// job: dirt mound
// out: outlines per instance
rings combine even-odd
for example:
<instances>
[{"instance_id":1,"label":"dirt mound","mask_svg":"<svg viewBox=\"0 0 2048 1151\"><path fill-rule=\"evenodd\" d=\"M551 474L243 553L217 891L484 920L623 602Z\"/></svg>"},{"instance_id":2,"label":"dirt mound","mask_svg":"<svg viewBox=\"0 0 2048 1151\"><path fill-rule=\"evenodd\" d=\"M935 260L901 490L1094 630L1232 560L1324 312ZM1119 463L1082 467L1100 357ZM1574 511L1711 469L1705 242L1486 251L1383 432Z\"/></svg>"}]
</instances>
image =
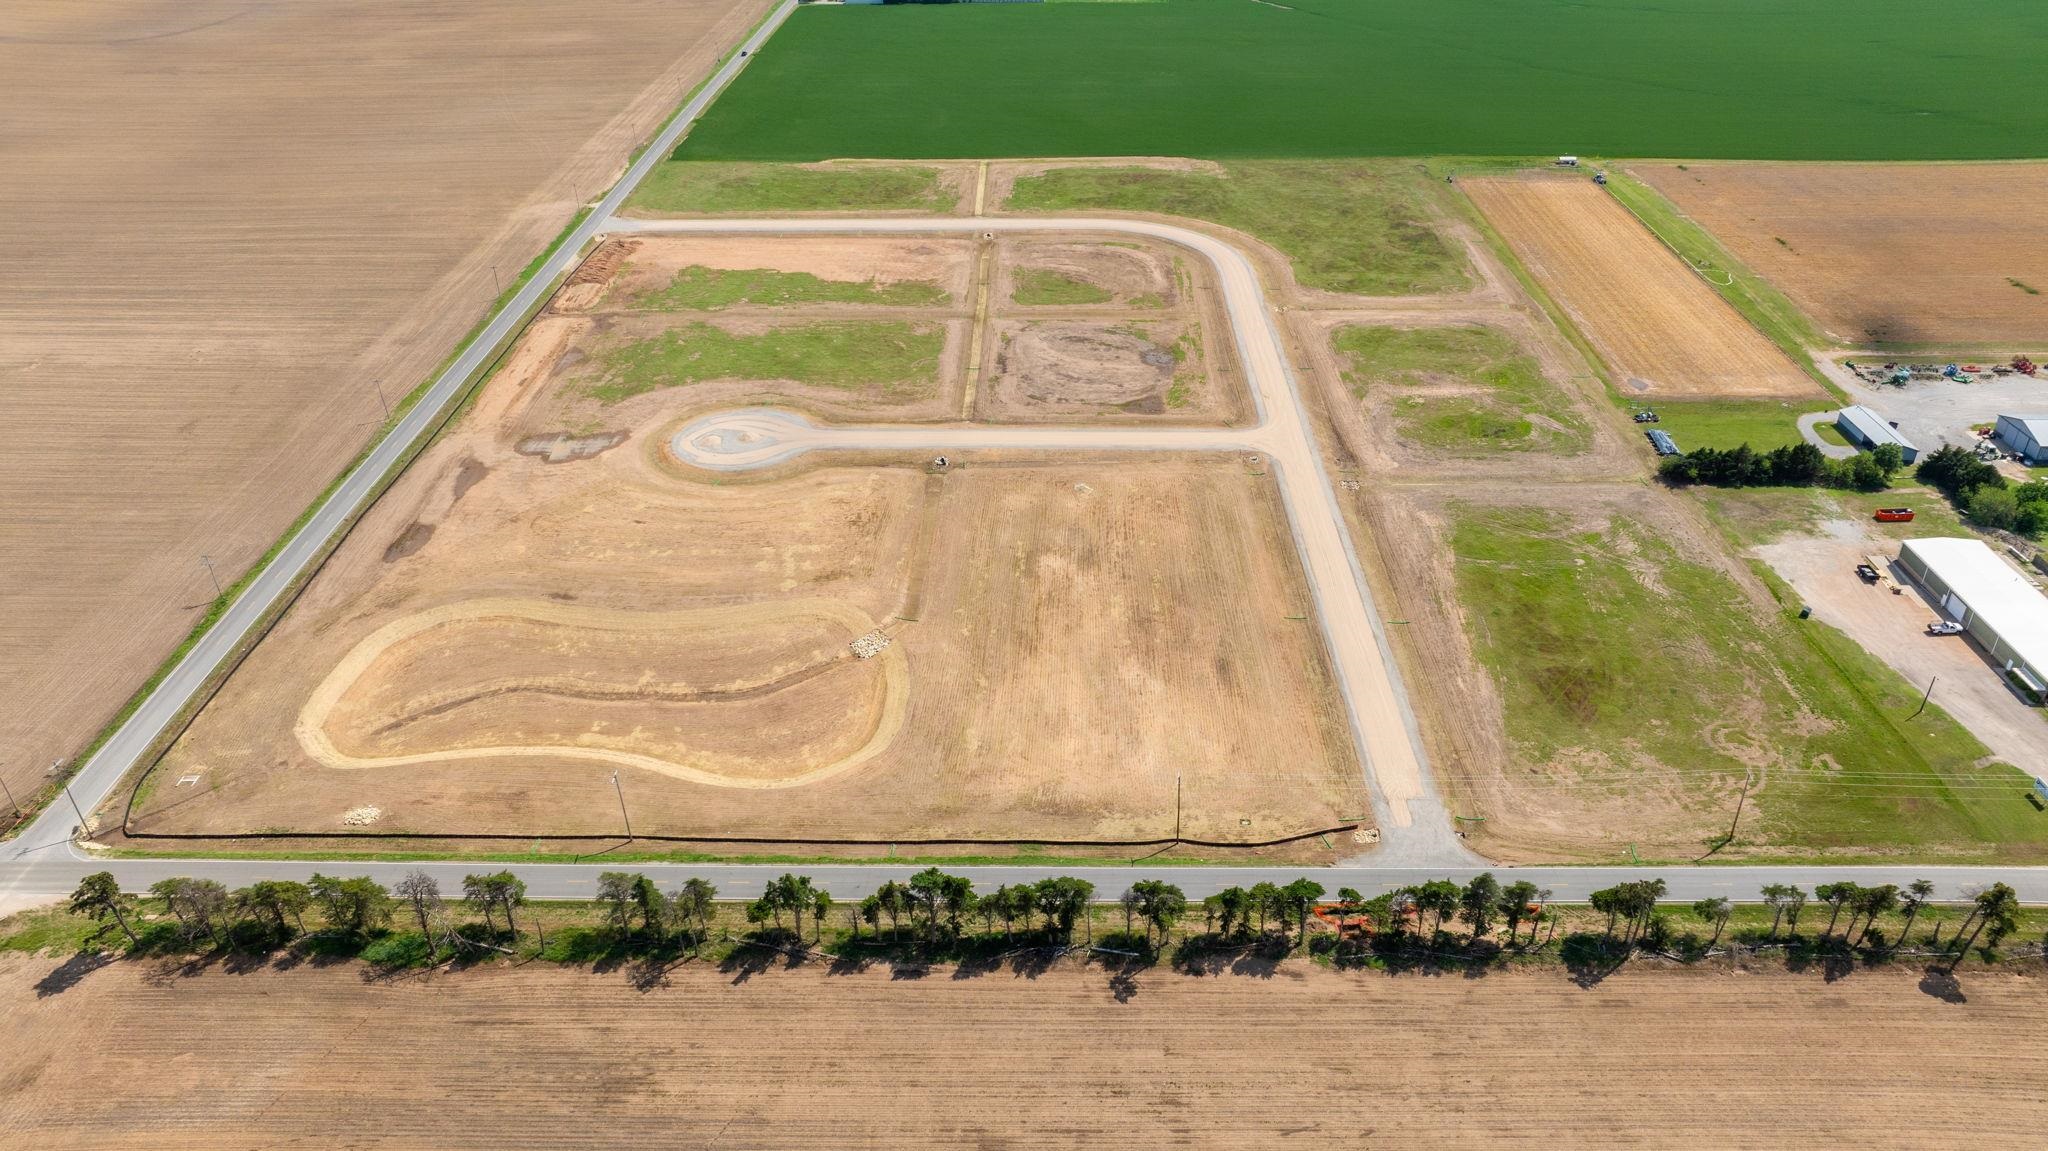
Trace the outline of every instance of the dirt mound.
<instances>
[{"instance_id":1,"label":"dirt mound","mask_svg":"<svg viewBox=\"0 0 2048 1151\"><path fill-rule=\"evenodd\" d=\"M556 312L574 312L586 310L596 304L624 262L641 248L641 241L612 240L603 244L572 273L551 305Z\"/></svg>"},{"instance_id":2,"label":"dirt mound","mask_svg":"<svg viewBox=\"0 0 2048 1151\"><path fill-rule=\"evenodd\" d=\"M1171 342L1161 344L1141 327L1070 321L1014 324L1001 334L993 388L999 401L1013 407L1082 406L1162 411L1179 362Z\"/></svg>"}]
</instances>

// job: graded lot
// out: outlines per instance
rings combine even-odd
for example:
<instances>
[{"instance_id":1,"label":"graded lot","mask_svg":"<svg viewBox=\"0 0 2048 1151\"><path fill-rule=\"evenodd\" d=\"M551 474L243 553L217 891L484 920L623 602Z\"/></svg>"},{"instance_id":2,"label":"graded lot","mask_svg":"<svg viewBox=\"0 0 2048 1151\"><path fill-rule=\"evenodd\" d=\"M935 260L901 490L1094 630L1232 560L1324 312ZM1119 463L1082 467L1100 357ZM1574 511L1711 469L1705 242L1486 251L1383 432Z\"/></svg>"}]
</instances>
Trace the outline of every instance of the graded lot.
<instances>
[{"instance_id":1,"label":"graded lot","mask_svg":"<svg viewBox=\"0 0 2048 1151\"><path fill-rule=\"evenodd\" d=\"M2048 164L1891 165L1690 163L1633 165L1629 168L1795 301L1836 339L1862 346L1943 345L1971 348L2011 341L2048 342L2048 213ZM2031 345L2010 351L2038 353Z\"/></svg>"},{"instance_id":2,"label":"graded lot","mask_svg":"<svg viewBox=\"0 0 2048 1151\"><path fill-rule=\"evenodd\" d=\"M1334 973L1303 964L1210 977L1058 965L1040 974L878 967L843 975L773 957L729 970L691 962L651 973L508 966L375 978L352 963L241 971L122 962L97 970L38 956L0 955L0 1015L12 1040L0 1054L0 1138L47 1148L249 1149L290 1140L369 1147L616 1146L625 1141L728 1148L1017 1146L1010 1133L1029 1129L1031 1146L1299 1146L1303 1140L1397 1146L1812 1146L1839 1135L1842 1115L1812 1102L1877 1065L1914 1064L1859 1096L1857 1142L1878 1148L1925 1146L1931 1131L1970 1147L2030 1147L2048 1115L2048 1060L2034 1030L2044 995L2036 977L1979 972L1947 1001L1921 992L1918 971L1871 971L1824 983L1818 974L1729 974L1628 968L1587 990L1550 971L1465 978ZM562 1066L577 1067L578 1089L561 1091Z\"/></svg>"},{"instance_id":3,"label":"graded lot","mask_svg":"<svg viewBox=\"0 0 2048 1151\"><path fill-rule=\"evenodd\" d=\"M0 401L11 435L0 465L0 769L25 800L53 762L77 754L205 613L217 593L259 557L379 428L386 410L425 378L584 203L615 179L630 152L768 8L767 0L601 0L567 9L370 0L353 5L22 1L0 10L0 66L11 123L0 194L11 207L0 227L9 269L0 280Z\"/></svg>"},{"instance_id":4,"label":"graded lot","mask_svg":"<svg viewBox=\"0 0 2048 1151\"><path fill-rule=\"evenodd\" d=\"M1369 811L1271 473L1236 456L961 454L947 470L889 456L818 458L745 478L694 472L667 455L667 437L698 411L743 397L838 395L837 416L871 419L895 409L887 390L746 379L651 388L610 403L584 370L605 358L577 341L608 324L699 324L694 313L586 312L540 319L465 417L391 489L168 754L136 804L135 831L197 834L342 828L349 811L377 807L373 832L607 834L619 825L610 771L622 768L638 833L832 839L1134 840L1172 835L1178 786L1186 836L1244 843L1324 830ZM747 309L770 333L808 320L811 306ZM634 271L645 247L611 262L622 283L661 282ZM827 264L788 259L781 265L805 276Z\"/></svg>"},{"instance_id":5,"label":"graded lot","mask_svg":"<svg viewBox=\"0 0 2048 1151\"><path fill-rule=\"evenodd\" d=\"M1820 397L1820 389L1607 192L1582 175L1518 174L1461 179L1460 185L1546 289L1562 304L1607 362L1622 393L1629 396Z\"/></svg>"}]
</instances>

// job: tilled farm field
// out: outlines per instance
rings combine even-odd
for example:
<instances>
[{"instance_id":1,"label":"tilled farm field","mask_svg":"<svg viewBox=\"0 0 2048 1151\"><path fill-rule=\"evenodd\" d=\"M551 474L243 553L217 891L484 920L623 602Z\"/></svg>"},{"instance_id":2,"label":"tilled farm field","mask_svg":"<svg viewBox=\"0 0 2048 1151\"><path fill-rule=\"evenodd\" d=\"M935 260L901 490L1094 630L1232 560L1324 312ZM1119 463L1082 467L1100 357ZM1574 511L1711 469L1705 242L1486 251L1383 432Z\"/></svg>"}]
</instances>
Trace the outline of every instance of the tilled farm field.
<instances>
[{"instance_id":1,"label":"tilled farm field","mask_svg":"<svg viewBox=\"0 0 2048 1151\"><path fill-rule=\"evenodd\" d=\"M1835 337L1855 344L1980 346L2005 341L2048 341L2048 164L1864 165L1692 163L1631 165L1633 171L1715 235L1731 252L1783 290Z\"/></svg>"},{"instance_id":2,"label":"tilled farm field","mask_svg":"<svg viewBox=\"0 0 2048 1151\"><path fill-rule=\"evenodd\" d=\"M11 1040L0 1054L0 1139L43 1148L249 1148L287 1144L447 1148L668 1146L889 1148L1163 1146L1252 1148L1326 1144L1389 1146L1751 1147L1821 1145L1852 1125L1859 1146L2032 1147L2048 1113L2048 1060L2034 1028L2044 1002L2038 978L1969 974L1948 1001L1921 991L1918 972L1865 972L1825 984L1819 976L1631 970L1583 990L1555 971L1467 978L1338 974L1293 964L1272 975L1199 976L1058 966L1042 974L870 971L675 968L648 981L538 965L376 980L354 965L229 973L123 963L79 974L46 957L0 956L0 1014ZM1905 1060L1914 1066L1859 1091L1854 1118L1814 1102Z\"/></svg>"},{"instance_id":3,"label":"tilled farm field","mask_svg":"<svg viewBox=\"0 0 2048 1151\"><path fill-rule=\"evenodd\" d=\"M209 835L266 830L605 836L621 826L610 772L620 770L639 834L891 842L923 839L1138 840L1172 836L1177 788L1186 837L1245 843L1322 830L1369 812L1272 475L1237 456L1033 457L971 453L936 471L921 457L819 458L747 478L699 474L668 455L667 438L698 411L753 396L789 403L836 395L827 415L875 418L891 410L887 391L724 378L654 385L616 403L604 399L606 348L577 342L630 322L675 323L678 291L709 316L745 312L772 335L832 316L874 317L908 294L943 313L967 263L949 246L896 244L873 253L891 275L846 279L848 255L722 270L632 247L603 253L534 327L467 416L384 497L169 753L136 804L135 832Z\"/></svg>"},{"instance_id":4,"label":"tilled farm field","mask_svg":"<svg viewBox=\"0 0 2048 1151\"><path fill-rule=\"evenodd\" d=\"M0 473L0 758L17 794L35 789L52 761L75 754L207 610L216 593L206 563L227 583L257 559L378 428L385 411L423 379L584 202L614 180L630 151L768 7L767 0L596 0L571 7L373 0L345 4L20 0L0 8L0 69L8 114L0 243L9 256L0 284L0 404L10 431Z\"/></svg>"},{"instance_id":5,"label":"tilled farm field","mask_svg":"<svg viewBox=\"0 0 2048 1151\"><path fill-rule=\"evenodd\" d=\"M1614 371L1617 385L1626 393L1660 397L1818 397L1821 390L1611 196L1585 176L1534 174L1462 179L1459 183L1546 289L1568 310Z\"/></svg>"}]
</instances>

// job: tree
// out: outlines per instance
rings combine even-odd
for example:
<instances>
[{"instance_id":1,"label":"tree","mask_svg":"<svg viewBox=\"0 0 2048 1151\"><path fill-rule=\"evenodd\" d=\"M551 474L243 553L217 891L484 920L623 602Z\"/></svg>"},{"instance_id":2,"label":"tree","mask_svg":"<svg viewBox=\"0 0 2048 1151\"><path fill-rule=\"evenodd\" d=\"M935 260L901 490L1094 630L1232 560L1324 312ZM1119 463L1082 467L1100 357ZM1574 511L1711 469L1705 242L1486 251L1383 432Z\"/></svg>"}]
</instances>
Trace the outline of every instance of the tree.
<instances>
[{"instance_id":1,"label":"tree","mask_svg":"<svg viewBox=\"0 0 2048 1151\"><path fill-rule=\"evenodd\" d=\"M910 891L902 884L895 881L887 881L878 888L875 897L877 910L888 917L892 937L898 929L900 916L908 909L910 901Z\"/></svg>"},{"instance_id":2,"label":"tree","mask_svg":"<svg viewBox=\"0 0 2048 1151\"><path fill-rule=\"evenodd\" d=\"M1841 911L1852 904L1861 889L1859 885L1850 881L1841 881L1832 883L1817 885L1814 891L1816 897L1828 903L1831 908L1831 915L1828 927L1823 933L1824 939L1832 936Z\"/></svg>"},{"instance_id":3,"label":"tree","mask_svg":"<svg viewBox=\"0 0 2048 1151\"><path fill-rule=\"evenodd\" d=\"M1434 916L1430 938L1441 932L1443 921L1458 910L1463 890L1452 881L1439 879L1426 882L1408 889L1418 913L1428 913Z\"/></svg>"},{"instance_id":4,"label":"tree","mask_svg":"<svg viewBox=\"0 0 2048 1151\"><path fill-rule=\"evenodd\" d=\"M1935 889L1932 882L1922 879L1917 879L1908 885L1901 899L1902 909L1905 917L1898 940L1893 949L1904 944L1917 917L1922 909L1931 898Z\"/></svg>"},{"instance_id":5,"label":"tree","mask_svg":"<svg viewBox=\"0 0 2048 1151\"><path fill-rule=\"evenodd\" d=\"M102 871L84 877L70 898L69 909L71 913L87 916L96 922L104 923L109 918L113 919L134 946L140 941L127 922L122 910L123 897L117 881L110 872Z\"/></svg>"},{"instance_id":6,"label":"tree","mask_svg":"<svg viewBox=\"0 0 2048 1151\"><path fill-rule=\"evenodd\" d=\"M1778 883L1762 885L1761 892L1764 903L1773 910L1773 921L1770 933L1770 940L1775 939L1792 893L1798 889L1789 885Z\"/></svg>"},{"instance_id":7,"label":"tree","mask_svg":"<svg viewBox=\"0 0 2048 1151\"><path fill-rule=\"evenodd\" d=\"M1240 886L1232 886L1221 891L1212 897L1216 902L1221 935L1229 937L1241 934L1250 927L1249 921L1254 901L1251 892Z\"/></svg>"},{"instance_id":8,"label":"tree","mask_svg":"<svg viewBox=\"0 0 2048 1151\"><path fill-rule=\"evenodd\" d=\"M516 944L518 936L515 918L515 908L523 906L526 900L526 884L513 873L508 870L490 874L470 874L463 879L464 901L484 914L487 929L495 930L492 913L494 909L503 909L508 931Z\"/></svg>"},{"instance_id":9,"label":"tree","mask_svg":"<svg viewBox=\"0 0 2048 1151\"><path fill-rule=\"evenodd\" d=\"M764 902L772 910L776 924L780 926L781 911L787 910L792 913L795 933L798 939L802 938L802 920L805 914L814 908L818 893L810 877L786 873L768 884L764 893Z\"/></svg>"},{"instance_id":10,"label":"tree","mask_svg":"<svg viewBox=\"0 0 2048 1151\"><path fill-rule=\"evenodd\" d=\"M1786 929L1796 936L1798 919L1808 900L1808 895L1804 890L1796 885L1786 885L1784 899L1786 910Z\"/></svg>"},{"instance_id":11,"label":"tree","mask_svg":"<svg viewBox=\"0 0 2048 1151\"><path fill-rule=\"evenodd\" d=\"M217 881L209 879L171 878L152 884L151 893L164 901L167 907L180 922L182 933L188 941L204 933L217 945L221 944L220 921L230 908L230 898L226 888Z\"/></svg>"},{"instance_id":12,"label":"tree","mask_svg":"<svg viewBox=\"0 0 2048 1151\"><path fill-rule=\"evenodd\" d=\"M303 934L303 912L312 902L312 895L307 885L295 881L275 880L260 880L236 892L234 898L235 904L242 914L270 918L277 936L287 935L296 927L297 933ZM287 915L292 919L291 925L286 922Z\"/></svg>"},{"instance_id":13,"label":"tree","mask_svg":"<svg viewBox=\"0 0 2048 1151\"><path fill-rule=\"evenodd\" d=\"M640 877L632 873L610 871L599 874L596 896L597 901L606 907L607 925L612 935L622 938L629 933L635 902L635 881Z\"/></svg>"},{"instance_id":14,"label":"tree","mask_svg":"<svg viewBox=\"0 0 2048 1151\"><path fill-rule=\"evenodd\" d=\"M431 917L441 909L443 901L437 881L429 873L416 869L407 873L393 889L398 898L410 905L426 943L429 962L435 960L436 946L431 926Z\"/></svg>"},{"instance_id":15,"label":"tree","mask_svg":"<svg viewBox=\"0 0 2048 1151\"><path fill-rule=\"evenodd\" d=\"M631 891L633 903L640 915L644 933L652 940L658 942L663 938L663 925L667 918L664 897L654 882L643 874L635 873Z\"/></svg>"},{"instance_id":16,"label":"tree","mask_svg":"<svg viewBox=\"0 0 2048 1151\"><path fill-rule=\"evenodd\" d=\"M1460 916L1471 929L1472 938L1476 941L1488 933L1502 893L1501 885L1491 872L1484 872L1470 880L1459 895Z\"/></svg>"},{"instance_id":17,"label":"tree","mask_svg":"<svg viewBox=\"0 0 2048 1151\"><path fill-rule=\"evenodd\" d=\"M671 901L671 914L675 916L683 928L691 933L693 950L697 949L708 934L710 917L714 909L717 890L709 881L693 877L687 879Z\"/></svg>"},{"instance_id":18,"label":"tree","mask_svg":"<svg viewBox=\"0 0 2048 1151\"><path fill-rule=\"evenodd\" d=\"M1291 882L1280 890L1280 898L1296 923L1298 941L1305 946L1307 919L1325 892L1324 886L1304 877Z\"/></svg>"},{"instance_id":19,"label":"tree","mask_svg":"<svg viewBox=\"0 0 2048 1151\"><path fill-rule=\"evenodd\" d=\"M835 902L834 897L828 892L822 889L817 889L812 894L812 910L814 926L813 937L815 942L822 942L822 929L826 918Z\"/></svg>"},{"instance_id":20,"label":"tree","mask_svg":"<svg viewBox=\"0 0 2048 1151\"><path fill-rule=\"evenodd\" d=\"M1095 891L1093 882L1072 877L1052 877L1039 881L1034 890L1036 907L1046 916L1048 926L1059 934L1063 943L1070 943L1072 930L1077 918L1088 921L1088 941L1092 945L1092 920L1088 919L1088 909ZM1028 909L1025 916L1028 927Z\"/></svg>"},{"instance_id":21,"label":"tree","mask_svg":"<svg viewBox=\"0 0 2048 1151\"><path fill-rule=\"evenodd\" d=\"M1141 894L1134 885L1125 890L1118 899L1126 917L1126 935L1131 934L1135 929L1135 918L1143 900Z\"/></svg>"},{"instance_id":22,"label":"tree","mask_svg":"<svg viewBox=\"0 0 2048 1151\"><path fill-rule=\"evenodd\" d=\"M1151 944L1154 930L1158 931L1161 943L1186 910L1188 902L1180 887L1158 880L1143 880L1135 883L1124 895L1127 917L1134 907L1147 923L1146 940Z\"/></svg>"},{"instance_id":23,"label":"tree","mask_svg":"<svg viewBox=\"0 0 2048 1151\"><path fill-rule=\"evenodd\" d=\"M1994 944L2016 929L2019 904L2015 890L2000 881L1974 898L1973 907L1964 926L1974 925L1948 969L1951 974L1968 955L1982 933L1990 927Z\"/></svg>"},{"instance_id":24,"label":"tree","mask_svg":"<svg viewBox=\"0 0 2048 1151\"><path fill-rule=\"evenodd\" d=\"M1715 932L1706 947L1709 952L1717 945L1732 911L1732 902L1725 897L1710 897L1696 901L1692 906L1693 913L1703 921L1713 923Z\"/></svg>"},{"instance_id":25,"label":"tree","mask_svg":"<svg viewBox=\"0 0 2048 1151\"><path fill-rule=\"evenodd\" d=\"M1947 445L1921 458L1915 473L1918 479L1935 487L1954 500L1965 502L1972 491L1984 487L2001 489L2007 486L2006 478L1991 464L1976 457L1973 452L1958 445Z\"/></svg>"},{"instance_id":26,"label":"tree","mask_svg":"<svg viewBox=\"0 0 2048 1151\"><path fill-rule=\"evenodd\" d=\"M1894 910L1899 904L1899 888L1892 883L1862 889L1855 898L1851 924L1856 913L1864 917L1864 927L1857 937L1855 945L1861 947L1866 940L1878 916Z\"/></svg>"},{"instance_id":27,"label":"tree","mask_svg":"<svg viewBox=\"0 0 2048 1151\"><path fill-rule=\"evenodd\" d=\"M945 916L951 931L957 935L960 916L972 907L973 896L971 882L963 877L947 874L932 866L912 877L908 883L908 892L915 904L925 915L927 942L936 942L941 914Z\"/></svg>"},{"instance_id":28,"label":"tree","mask_svg":"<svg viewBox=\"0 0 2048 1151\"><path fill-rule=\"evenodd\" d=\"M1496 908L1505 920L1509 944L1516 944L1520 923L1531 916L1531 911L1540 891L1534 883L1524 880L1519 880L1504 886L1496 902ZM1534 935L1533 924L1531 942Z\"/></svg>"},{"instance_id":29,"label":"tree","mask_svg":"<svg viewBox=\"0 0 2048 1151\"><path fill-rule=\"evenodd\" d=\"M369 877L337 878L316 873L311 878L309 889L315 902L320 907L328 929L352 935L359 935L389 920L392 900L388 891Z\"/></svg>"},{"instance_id":30,"label":"tree","mask_svg":"<svg viewBox=\"0 0 2048 1151\"><path fill-rule=\"evenodd\" d=\"M1258 931L1261 936L1266 934L1269 914L1280 904L1280 888L1271 882L1261 882L1254 885L1249 892L1249 907L1258 914Z\"/></svg>"}]
</instances>

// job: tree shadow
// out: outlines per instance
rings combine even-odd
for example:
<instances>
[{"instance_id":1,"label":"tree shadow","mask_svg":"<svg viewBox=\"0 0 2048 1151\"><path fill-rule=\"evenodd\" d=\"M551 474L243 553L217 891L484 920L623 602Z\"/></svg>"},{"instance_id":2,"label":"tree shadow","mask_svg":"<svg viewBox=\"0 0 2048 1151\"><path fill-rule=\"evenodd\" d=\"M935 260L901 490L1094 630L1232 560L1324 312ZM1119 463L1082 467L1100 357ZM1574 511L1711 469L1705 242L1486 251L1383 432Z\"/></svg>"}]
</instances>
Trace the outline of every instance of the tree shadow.
<instances>
[{"instance_id":1,"label":"tree shadow","mask_svg":"<svg viewBox=\"0 0 2048 1151\"><path fill-rule=\"evenodd\" d=\"M1606 935L1592 932L1575 932L1565 936L1561 942L1559 955L1573 983L1585 990L1595 987L1624 966L1629 958L1631 949Z\"/></svg>"},{"instance_id":2,"label":"tree shadow","mask_svg":"<svg viewBox=\"0 0 2048 1151\"><path fill-rule=\"evenodd\" d=\"M74 987L88 975L117 961L117 956L111 952L94 950L79 952L49 972L35 984L37 998L45 998L63 993Z\"/></svg>"},{"instance_id":3,"label":"tree shadow","mask_svg":"<svg viewBox=\"0 0 2048 1151\"><path fill-rule=\"evenodd\" d=\"M1918 985L1921 992L1946 1003L1958 1004L1967 1003L1967 998L1953 972L1940 967L1931 966L1925 969Z\"/></svg>"}]
</instances>

